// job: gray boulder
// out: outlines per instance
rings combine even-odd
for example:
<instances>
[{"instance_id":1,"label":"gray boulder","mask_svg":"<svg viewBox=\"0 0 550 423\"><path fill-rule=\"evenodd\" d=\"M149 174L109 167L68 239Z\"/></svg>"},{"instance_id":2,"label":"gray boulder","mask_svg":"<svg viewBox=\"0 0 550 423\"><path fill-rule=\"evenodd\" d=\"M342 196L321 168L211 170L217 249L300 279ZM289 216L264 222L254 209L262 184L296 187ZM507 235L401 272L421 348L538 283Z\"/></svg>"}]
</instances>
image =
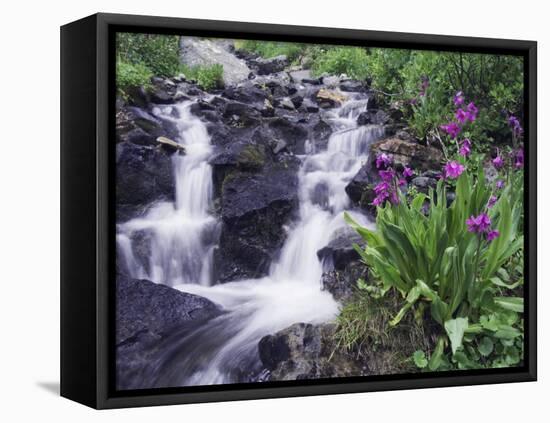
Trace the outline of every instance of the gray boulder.
<instances>
[{"instance_id":1,"label":"gray boulder","mask_svg":"<svg viewBox=\"0 0 550 423\"><path fill-rule=\"evenodd\" d=\"M225 85L232 85L248 79L248 76L251 71L244 61L238 58L231 52L230 44L225 40L219 40L194 37L180 37L180 59L182 63L190 67L201 66L211 66L217 64L223 65L223 80Z\"/></svg>"},{"instance_id":2,"label":"gray boulder","mask_svg":"<svg viewBox=\"0 0 550 423\"><path fill-rule=\"evenodd\" d=\"M269 372L269 381L314 379L340 377L361 376L369 374L367 366L352 355L337 349L334 339L335 325L331 324L314 325L303 323L297 323L272 335L268 335L262 338L259 343L259 353L261 361Z\"/></svg>"}]
</instances>

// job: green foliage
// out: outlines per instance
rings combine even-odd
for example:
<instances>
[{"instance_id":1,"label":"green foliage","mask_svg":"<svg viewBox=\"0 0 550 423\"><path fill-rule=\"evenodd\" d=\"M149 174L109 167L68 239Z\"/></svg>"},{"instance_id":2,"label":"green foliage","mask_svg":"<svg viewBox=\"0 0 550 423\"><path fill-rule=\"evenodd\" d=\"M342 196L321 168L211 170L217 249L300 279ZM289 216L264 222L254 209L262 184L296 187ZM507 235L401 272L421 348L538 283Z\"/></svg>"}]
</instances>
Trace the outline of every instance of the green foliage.
<instances>
[{"instance_id":1,"label":"green foliage","mask_svg":"<svg viewBox=\"0 0 550 423\"><path fill-rule=\"evenodd\" d=\"M170 77L176 75L179 69L179 59L178 55L179 49L178 43L179 37L174 35L147 34L131 33L117 33L117 56L119 60L136 65L141 65L146 67L156 76Z\"/></svg>"},{"instance_id":2,"label":"green foliage","mask_svg":"<svg viewBox=\"0 0 550 423\"><path fill-rule=\"evenodd\" d=\"M368 75L368 57L366 49L359 47L333 47L318 51L313 63L312 68L314 74L319 75L326 73L334 75L346 74L349 78L364 80Z\"/></svg>"},{"instance_id":3,"label":"green foliage","mask_svg":"<svg viewBox=\"0 0 550 423\"><path fill-rule=\"evenodd\" d=\"M403 103L408 122L420 138L425 138L436 129L438 125L453 118L449 97L461 90L467 98L475 98L480 110L477 126L484 129L470 134L475 141L492 141L497 138L505 138L509 136L505 123L501 115L503 110L515 113L523 109L523 58L516 56L405 50L380 48L371 48L367 60L369 72L374 88L385 93L381 98L390 101L398 100ZM421 94L421 79L426 77L430 83L424 99ZM413 108L406 107L412 100Z\"/></svg>"},{"instance_id":4,"label":"green foliage","mask_svg":"<svg viewBox=\"0 0 550 423\"><path fill-rule=\"evenodd\" d=\"M117 88L122 95L127 92L129 88L142 86L147 89L151 84L151 78L153 75L149 68L142 64L133 64L118 60L116 64L116 80Z\"/></svg>"},{"instance_id":5,"label":"green foliage","mask_svg":"<svg viewBox=\"0 0 550 423\"><path fill-rule=\"evenodd\" d=\"M211 66L198 66L190 67L181 65L180 70L184 73L188 79L195 80L199 86L205 90L210 90L223 87L223 66L219 64L215 64Z\"/></svg>"},{"instance_id":6,"label":"green foliage","mask_svg":"<svg viewBox=\"0 0 550 423\"><path fill-rule=\"evenodd\" d=\"M255 53L264 58L272 58L281 55L285 55L291 61L295 61L306 51L307 45L298 43L265 41L251 40L239 40L234 43L236 48Z\"/></svg>"},{"instance_id":7,"label":"green foliage","mask_svg":"<svg viewBox=\"0 0 550 423\"><path fill-rule=\"evenodd\" d=\"M442 180L429 196L417 194L409 204L402 194L400 204L378 209L377 230L373 231L359 226L346 214L346 220L366 241L365 249L354 246L379 283L378 289L383 295L394 290L403 297L403 304L389 324L397 326L409 312L422 313L429 310L429 316L439 327L437 344L430 357L428 368L432 370L450 368L469 368L497 366L512 362L523 353L520 348L523 328L520 316L523 311L522 299L513 295L514 286L500 279L509 276L505 269L523 247L523 237L519 228L523 207L523 192L519 183L522 179L521 172L510 174L510 182L492 209L487 209L487 203L493 188L486 180L482 170L476 176L466 171L458 179L455 190L456 198L451 205L447 204L446 187ZM465 223L468 217L482 213L487 212L500 236L488 243L482 236L467 231ZM489 353L489 342L485 338L500 347ZM429 213L422 213L422 207L427 200L429 204Z\"/></svg>"}]
</instances>

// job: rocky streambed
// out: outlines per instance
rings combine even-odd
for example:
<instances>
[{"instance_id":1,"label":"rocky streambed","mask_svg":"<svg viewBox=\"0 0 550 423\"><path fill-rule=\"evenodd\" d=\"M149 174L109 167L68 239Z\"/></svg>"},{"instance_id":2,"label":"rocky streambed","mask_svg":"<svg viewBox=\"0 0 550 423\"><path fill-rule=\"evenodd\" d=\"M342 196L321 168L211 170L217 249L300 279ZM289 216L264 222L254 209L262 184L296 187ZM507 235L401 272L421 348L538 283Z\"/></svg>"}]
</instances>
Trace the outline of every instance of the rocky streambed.
<instances>
[{"instance_id":1,"label":"rocky streambed","mask_svg":"<svg viewBox=\"0 0 550 423\"><path fill-rule=\"evenodd\" d=\"M175 78L154 78L150 90L134 89L128 99L118 101L116 122L117 312L117 386L122 389L365 375L380 372L366 361L335 347L333 322L340 305L351 298L358 277L368 278L368 272L351 245L360 241L343 222L342 213L347 210L365 225L373 225L372 188L378 177L372 159L381 152L391 155L398 166L412 165L421 172L411 182L421 191L436 183L441 151L418 143L407 132L399 110L379 108L367 82L352 80L343 75L314 78L307 69L292 68L285 57L264 60L224 44L215 51L222 49L228 78L224 89L207 92L183 75ZM204 55L193 60L206 60Z\"/></svg>"}]
</instances>

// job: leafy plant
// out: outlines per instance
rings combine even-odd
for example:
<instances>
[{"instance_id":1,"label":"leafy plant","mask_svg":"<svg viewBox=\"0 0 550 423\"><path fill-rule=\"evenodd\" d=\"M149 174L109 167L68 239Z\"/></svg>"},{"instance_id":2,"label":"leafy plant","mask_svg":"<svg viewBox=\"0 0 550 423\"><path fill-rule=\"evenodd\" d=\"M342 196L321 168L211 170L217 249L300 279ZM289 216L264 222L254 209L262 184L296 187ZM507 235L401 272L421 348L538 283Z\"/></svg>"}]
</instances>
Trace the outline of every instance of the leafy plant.
<instances>
[{"instance_id":1,"label":"leafy plant","mask_svg":"<svg viewBox=\"0 0 550 423\"><path fill-rule=\"evenodd\" d=\"M223 87L223 66L220 64L215 64L211 66L194 66L196 67L181 66L180 69L189 79L196 80L198 85L207 90Z\"/></svg>"},{"instance_id":2,"label":"leafy plant","mask_svg":"<svg viewBox=\"0 0 550 423\"><path fill-rule=\"evenodd\" d=\"M346 220L366 241L365 249L355 246L362 259L380 283L380 291L384 294L390 290L397 290L405 301L389 325L398 325L405 315L412 310L429 310L430 316L440 327L438 341L429 361L428 369L433 370L454 364L460 368L483 366L485 362L468 348L485 338L513 342L522 335L519 325L523 304L522 298L505 296L513 288L502 283L498 277L502 268L523 246L523 238L518 229L523 208L521 192L513 190L513 183L505 188L490 209L488 203L492 193L492 186L486 183L481 169L476 176L464 171L456 182L456 199L448 206L445 182L441 180L429 196L419 193L408 203L401 192L398 204L387 203L378 209L376 232L362 227L346 214ZM491 238L487 227L477 232L467 230L466 224L472 217L484 215L498 236ZM488 352L488 341L483 341L482 351ZM422 211L424 202L428 202L428 214ZM444 352L450 347L449 358Z\"/></svg>"},{"instance_id":3,"label":"leafy plant","mask_svg":"<svg viewBox=\"0 0 550 423\"><path fill-rule=\"evenodd\" d=\"M123 33L117 33L117 54L119 60L136 65L146 66L155 76L170 77L176 75L179 69L179 47L178 43L179 37L174 35Z\"/></svg>"},{"instance_id":4,"label":"leafy plant","mask_svg":"<svg viewBox=\"0 0 550 423\"><path fill-rule=\"evenodd\" d=\"M239 40L234 43L236 48L255 53L264 58L272 58L281 55L285 55L291 61L295 61L301 55L305 53L308 45L305 44L286 42L260 41L256 40Z\"/></svg>"},{"instance_id":5,"label":"leafy plant","mask_svg":"<svg viewBox=\"0 0 550 423\"><path fill-rule=\"evenodd\" d=\"M333 75L345 74L349 77L355 79L366 79L369 74L368 69L368 57L366 49L359 47L333 47L319 52L313 63L312 68L314 74L319 75L326 73Z\"/></svg>"},{"instance_id":6,"label":"leafy plant","mask_svg":"<svg viewBox=\"0 0 550 423\"><path fill-rule=\"evenodd\" d=\"M140 86L147 88L151 86L151 78L153 75L149 68L142 64L133 64L118 60L116 64L116 82L118 91L123 95L131 88Z\"/></svg>"}]
</instances>

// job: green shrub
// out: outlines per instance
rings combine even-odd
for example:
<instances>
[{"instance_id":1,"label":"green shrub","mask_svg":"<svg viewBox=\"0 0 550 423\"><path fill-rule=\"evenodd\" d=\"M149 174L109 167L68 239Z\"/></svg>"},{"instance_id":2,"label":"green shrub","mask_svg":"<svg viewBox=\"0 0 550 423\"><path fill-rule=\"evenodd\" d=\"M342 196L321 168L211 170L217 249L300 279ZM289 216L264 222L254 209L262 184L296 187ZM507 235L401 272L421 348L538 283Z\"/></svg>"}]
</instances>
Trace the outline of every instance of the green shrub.
<instances>
[{"instance_id":1,"label":"green shrub","mask_svg":"<svg viewBox=\"0 0 550 423\"><path fill-rule=\"evenodd\" d=\"M297 43L265 41L249 40L238 40L235 44L236 48L255 53L264 58L270 58L285 54L290 61L294 61L298 59L300 55L304 54L308 45Z\"/></svg>"},{"instance_id":2,"label":"green shrub","mask_svg":"<svg viewBox=\"0 0 550 423\"><path fill-rule=\"evenodd\" d=\"M364 79L369 75L368 68L368 57L367 52L364 48L358 47L331 47L317 52L313 61L312 70L315 75L319 75L326 73L333 75L345 74L349 77L355 79Z\"/></svg>"},{"instance_id":3,"label":"green shrub","mask_svg":"<svg viewBox=\"0 0 550 423\"><path fill-rule=\"evenodd\" d=\"M188 79L195 80L200 87L206 90L210 90L223 87L223 66L219 64L216 64L211 66L197 66L193 67L185 66L181 66L180 70L185 74Z\"/></svg>"},{"instance_id":4,"label":"green shrub","mask_svg":"<svg viewBox=\"0 0 550 423\"><path fill-rule=\"evenodd\" d=\"M179 37L174 35L147 34L131 33L117 33L117 56L124 62L143 65L149 68L152 73L156 76L169 77L175 76L178 72L179 68Z\"/></svg>"},{"instance_id":5,"label":"green shrub","mask_svg":"<svg viewBox=\"0 0 550 423\"><path fill-rule=\"evenodd\" d=\"M153 75L149 68L142 64L132 64L117 59L116 68L116 81L118 92L125 96L129 89L142 86L142 87L147 88L151 86L151 78Z\"/></svg>"}]
</instances>

